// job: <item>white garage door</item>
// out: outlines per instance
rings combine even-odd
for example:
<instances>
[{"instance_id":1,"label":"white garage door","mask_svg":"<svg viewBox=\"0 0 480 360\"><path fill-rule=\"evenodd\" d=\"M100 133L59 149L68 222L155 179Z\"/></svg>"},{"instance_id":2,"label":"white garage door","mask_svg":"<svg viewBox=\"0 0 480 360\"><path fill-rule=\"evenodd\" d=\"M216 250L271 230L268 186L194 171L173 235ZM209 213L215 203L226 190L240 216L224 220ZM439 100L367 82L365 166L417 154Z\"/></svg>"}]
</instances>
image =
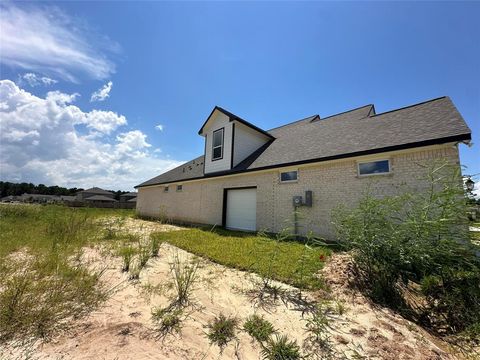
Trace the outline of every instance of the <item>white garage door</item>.
<instances>
[{"instance_id":1,"label":"white garage door","mask_svg":"<svg viewBox=\"0 0 480 360\"><path fill-rule=\"evenodd\" d=\"M227 190L226 225L227 228L232 229L256 231L256 188L251 188L249 189L233 189Z\"/></svg>"}]
</instances>

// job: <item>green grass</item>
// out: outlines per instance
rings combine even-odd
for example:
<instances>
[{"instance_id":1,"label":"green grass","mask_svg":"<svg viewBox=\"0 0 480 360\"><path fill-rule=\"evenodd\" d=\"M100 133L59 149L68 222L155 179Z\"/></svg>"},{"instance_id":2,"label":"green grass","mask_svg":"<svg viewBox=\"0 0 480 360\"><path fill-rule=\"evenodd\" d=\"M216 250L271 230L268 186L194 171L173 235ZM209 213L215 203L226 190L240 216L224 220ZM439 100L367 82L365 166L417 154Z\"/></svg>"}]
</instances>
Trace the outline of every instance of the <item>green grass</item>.
<instances>
[{"instance_id":1,"label":"green grass","mask_svg":"<svg viewBox=\"0 0 480 360\"><path fill-rule=\"evenodd\" d=\"M219 229L214 232L203 229L191 229L164 233L156 233L152 235L161 241L166 242L215 262L242 270L250 271L302 288L314 289L322 286L321 279L315 275L323 266L326 259L331 251L323 247L312 247L308 248L300 242L292 241L277 241L272 238L245 233L227 231Z\"/></svg>"},{"instance_id":2,"label":"green grass","mask_svg":"<svg viewBox=\"0 0 480 360\"><path fill-rule=\"evenodd\" d=\"M106 299L107 293L99 281L103 271L93 271L80 261L80 249L84 246L106 241L103 235L103 226L97 219L103 216L128 216L134 212L105 209L70 208L52 205L0 205L0 344L12 340L33 340L37 338L48 338L56 332L68 326L70 320L88 314Z\"/></svg>"},{"instance_id":3,"label":"green grass","mask_svg":"<svg viewBox=\"0 0 480 360\"><path fill-rule=\"evenodd\" d=\"M0 260L9 254L26 247L33 253L45 253L56 247L67 253L71 253L76 249L95 242L101 240L102 229L94 222L97 218L108 216L133 216L133 210L117 209L71 208L54 205L28 205L6 204L0 206Z\"/></svg>"}]
</instances>

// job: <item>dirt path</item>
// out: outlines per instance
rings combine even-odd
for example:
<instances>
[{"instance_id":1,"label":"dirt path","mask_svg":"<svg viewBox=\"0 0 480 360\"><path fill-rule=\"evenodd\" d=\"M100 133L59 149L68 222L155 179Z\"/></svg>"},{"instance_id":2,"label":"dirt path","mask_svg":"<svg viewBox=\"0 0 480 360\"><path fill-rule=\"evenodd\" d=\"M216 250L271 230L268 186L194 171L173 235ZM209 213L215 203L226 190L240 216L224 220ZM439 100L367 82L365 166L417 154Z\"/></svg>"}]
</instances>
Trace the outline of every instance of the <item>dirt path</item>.
<instances>
[{"instance_id":1,"label":"dirt path","mask_svg":"<svg viewBox=\"0 0 480 360\"><path fill-rule=\"evenodd\" d=\"M158 258L152 258L142 271L138 282L128 281L128 275L121 272L121 258L109 256L97 249L85 249L83 258L96 268L106 269L103 280L108 288L112 289L112 295L102 307L86 318L76 322L69 332L61 334L48 343L38 346L30 358L52 359L259 359L261 349L244 331L237 331L237 340L228 345L222 353L216 345L210 345L205 333L208 322L221 313L237 317L241 325L246 317L254 313L264 315L281 334L285 334L301 346L306 336L305 326L310 307L309 302L320 294L309 294L301 303L297 300L295 288L280 284L285 291L283 299L260 304L254 296L258 277L200 259L198 278L192 298L194 306L190 307L188 317L183 321L181 332L160 337L151 319L151 309L157 306L166 307L169 303L168 290L172 277L169 266L176 253L184 263L194 260L195 256L167 244L162 244ZM348 276L348 259L343 255L335 255L323 271L326 280L332 288L333 296L344 302L345 314L329 314L329 344L335 358L352 358L385 359L448 359L452 358L437 347L423 330L390 311L383 309L375 309L362 297L344 287ZM145 235L162 227L164 231L174 230L178 228L130 219L123 225L133 232L138 231Z\"/></svg>"}]
</instances>

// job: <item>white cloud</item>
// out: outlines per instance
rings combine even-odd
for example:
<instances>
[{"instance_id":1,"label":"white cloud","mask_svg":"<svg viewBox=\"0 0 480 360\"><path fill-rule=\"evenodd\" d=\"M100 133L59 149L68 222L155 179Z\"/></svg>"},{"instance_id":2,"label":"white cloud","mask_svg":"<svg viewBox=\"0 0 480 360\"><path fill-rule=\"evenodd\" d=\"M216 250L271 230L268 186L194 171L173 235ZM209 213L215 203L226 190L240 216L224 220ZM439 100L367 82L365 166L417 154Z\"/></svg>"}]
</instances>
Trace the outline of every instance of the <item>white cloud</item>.
<instances>
[{"instance_id":1,"label":"white cloud","mask_svg":"<svg viewBox=\"0 0 480 360\"><path fill-rule=\"evenodd\" d=\"M86 124L87 127L96 130L101 133L109 134L115 130L119 127L127 124L127 119L123 116L111 111L106 111L94 110L88 113L84 113L77 121L77 124Z\"/></svg>"},{"instance_id":2,"label":"white cloud","mask_svg":"<svg viewBox=\"0 0 480 360\"><path fill-rule=\"evenodd\" d=\"M54 79L44 76L38 75L34 73L25 73L19 77L20 79L20 84L23 84L24 82L28 83L31 87L33 87L41 85L48 86L56 84L58 81Z\"/></svg>"},{"instance_id":3,"label":"white cloud","mask_svg":"<svg viewBox=\"0 0 480 360\"><path fill-rule=\"evenodd\" d=\"M110 96L109 95L109 94L112 88L113 83L111 82L113 81L110 81L101 88L92 94L90 101L92 102L97 101L103 101Z\"/></svg>"},{"instance_id":4,"label":"white cloud","mask_svg":"<svg viewBox=\"0 0 480 360\"><path fill-rule=\"evenodd\" d=\"M2 31L1 47L3 52L0 61L5 65L37 72L44 74L51 74L69 81L77 81L77 77L85 75L95 79L105 79L115 71L115 65L105 56L104 49L113 50L117 45L98 34L94 34L82 23L70 17L56 7L35 5L24 3L20 6L12 2L1 2L0 7L0 27Z\"/></svg>"},{"instance_id":5,"label":"white cloud","mask_svg":"<svg viewBox=\"0 0 480 360\"><path fill-rule=\"evenodd\" d=\"M155 126L155 130L156 129L160 131L163 131L164 130L164 126L161 124L159 124Z\"/></svg>"},{"instance_id":6,"label":"white cloud","mask_svg":"<svg viewBox=\"0 0 480 360\"><path fill-rule=\"evenodd\" d=\"M0 80L0 144L0 175L2 180L19 181L81 187L99 186L109 189L128 189L181 163L164 157L160 158L152 151L146 135L139 130L122 131L111 139L104 134L118 130L127 123L125 117L110 111L94 110L90 112L84 112L78 107L71 104L77 96L61 93L57 91L49 92L44 98L36 96L20 88L11 80ZM85 126L89 133L83 134L79 125Z\"/></svg>"}]
</instances>

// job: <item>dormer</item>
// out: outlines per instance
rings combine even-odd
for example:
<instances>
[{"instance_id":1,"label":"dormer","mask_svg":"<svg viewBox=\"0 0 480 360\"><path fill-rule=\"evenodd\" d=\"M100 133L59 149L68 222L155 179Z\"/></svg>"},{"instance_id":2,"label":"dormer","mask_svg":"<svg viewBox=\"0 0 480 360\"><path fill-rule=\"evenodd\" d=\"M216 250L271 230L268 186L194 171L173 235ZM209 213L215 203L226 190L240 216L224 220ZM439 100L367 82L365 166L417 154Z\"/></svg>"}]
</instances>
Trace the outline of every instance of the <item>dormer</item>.
<instances>
[{"instance_id":1,"label":"dormer","mask_svg":"<svg viewBox=\"0 0 480 360\"><path fill-rule=\"evenodd\" d=\"M216 106L201 128L198 133L205 138L205 149L204 172L205 174L231 170L250 155L256 150L270 141L274 140L273 136L267 132L229 112L217 106Z\"/></svg>"}]
</instances>

